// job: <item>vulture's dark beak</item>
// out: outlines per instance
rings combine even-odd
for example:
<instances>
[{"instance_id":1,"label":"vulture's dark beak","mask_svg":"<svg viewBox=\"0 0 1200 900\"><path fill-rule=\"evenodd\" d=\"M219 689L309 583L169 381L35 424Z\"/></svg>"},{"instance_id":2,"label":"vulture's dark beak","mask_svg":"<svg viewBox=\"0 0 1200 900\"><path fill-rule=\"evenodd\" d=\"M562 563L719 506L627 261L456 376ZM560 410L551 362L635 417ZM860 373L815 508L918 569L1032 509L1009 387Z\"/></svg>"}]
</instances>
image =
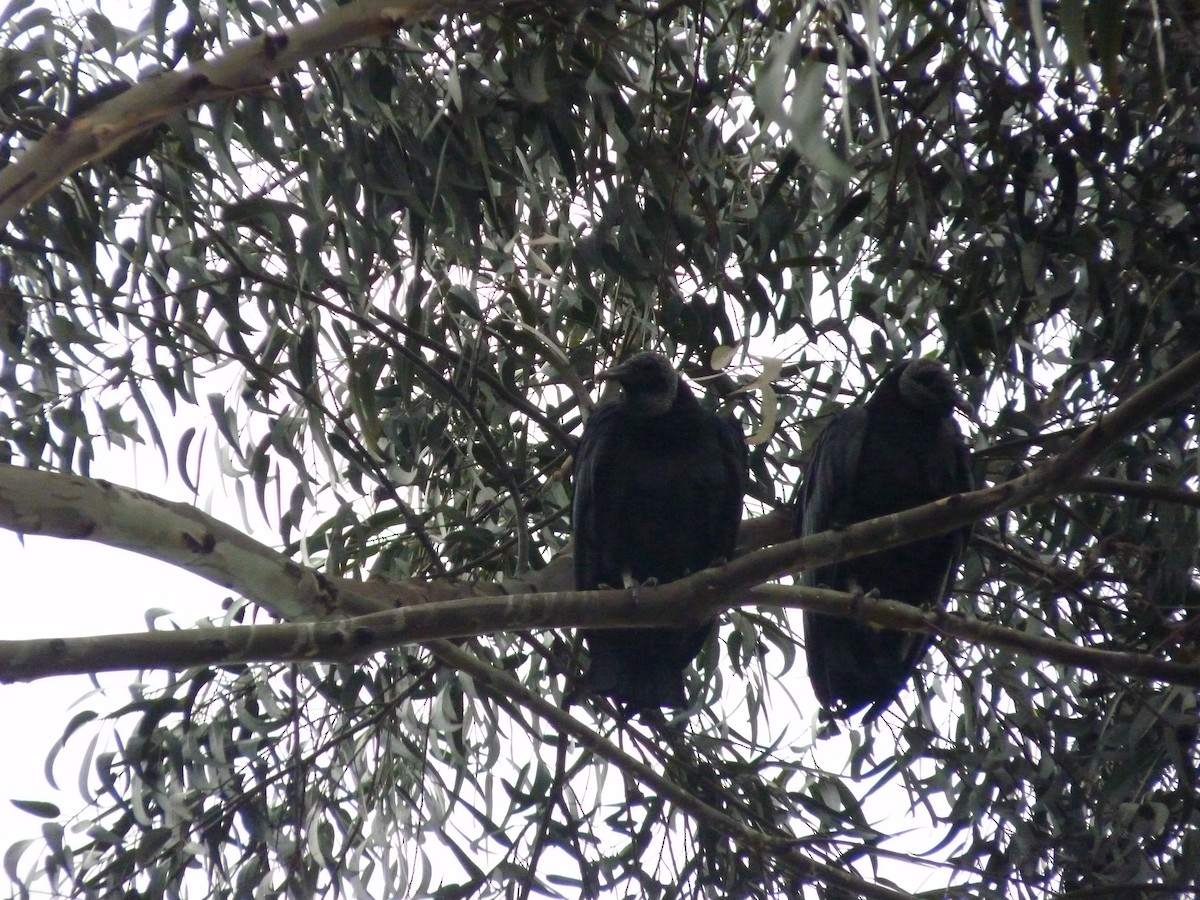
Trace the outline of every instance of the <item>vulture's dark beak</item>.
<instances>
[{"instance_id":1,"label":"vulture's dark beak","mask_svg":"<svg viewBox=\"0 0 1200 900\"><path fill-rule=\"evenodd\" d=\"M595 379L596 382L619 380L621 376L625 374L627 370L627 363L622 363L603 370L596 374Z\"/></svg>"},{"instance_id":2,"label":"vulture's dark beak","mask_svg":"<svg viewBox=\"0 0 1200 900\"><path fill-rule=\"evenodd\" d=\"M954 405L957 410L963 414L966 419L974 425L982 427L983 423L979 419L976 409L964 398L960 396L957 400Z\"/></svg>"}]
</instances>

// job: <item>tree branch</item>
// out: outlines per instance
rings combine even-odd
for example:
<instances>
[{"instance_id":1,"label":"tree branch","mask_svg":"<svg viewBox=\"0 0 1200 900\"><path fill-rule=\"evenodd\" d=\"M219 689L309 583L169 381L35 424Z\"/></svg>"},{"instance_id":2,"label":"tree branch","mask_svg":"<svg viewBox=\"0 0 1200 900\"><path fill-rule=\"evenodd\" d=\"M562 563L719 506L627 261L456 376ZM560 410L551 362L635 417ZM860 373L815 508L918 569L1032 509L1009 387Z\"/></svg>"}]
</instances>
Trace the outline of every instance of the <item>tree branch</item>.
<instances>
[{"instance_id":1,"label":"tree branch","mask_svg":"<svg viewBox=\"0 0 1200 900\"><path fill-rule=\"evenodd\" d=\"M474 9L486 10L500 6L499 2L460 0L357 0L344 6L333 6L317 18L289 29L239 42L222 55L175 72L167 72L147 78L129 90L49 132L15 162L0 171L0 232L26 206L35 202L73 172L93 159L101 158L140 133L145 132L172 115L208 101L224 100L245 92L265 89L275 76L305 60L325 56L334 51L390 35L407 20L416 20Z\"/></svg>"},{"instance_id":2,"label":"tree branch","mask_svg":"<svg viewBox=\"0 0 1200 900\"><path fill-rule=\"evenodd\" d=\"M1072 488L1081 493L1123 497L1168 503L1200 508L1200 492L1166 484L1134 482L1116 478L1092 476L1085 476L1076 480Z\"/></svg>"},{"instance_id":3,"label":"tree branch","mask_svg":"<svg viewBox=\"0 0 1200 900\"><path fill-rule=\"evenodd\" d=\"M860 619L865 622L903 631L928 632L994 647L1008 648L1042 660L1074 666L1103 674L1129 676L1200 688L1200 664L1188 664L1165 660L1148 654L1080 646L1070 641L1045 637L1014 628L968 618L941 610L924 610L899 601L856 596L826 589L769 584L753 588L740 605L757 604L783 606Z\"/></svg>"},{"instance_id":4,"label":"tree branch","mask_svg":"<svg viewBox=\"0 0 1200 900\"><path fill-rule=\"evenodd\" d=\"M331 577L296 563L280 553L188 504L168 501L140 491L89 478L0 464L0 527L22 534L86 540L128 550L168 563L239 594L283 619L355 615L461 597L503 594L502 586L488 583L467 584L442 581L390 583Z\"/></svg>"},{"instance_id":5,"label":"tree branch","mask_svg":"<svg viewBox=\"0 0 1200 900\"><path fill-rule=\"evenodd\" d=\"M497 632L545 629L678 625L682 608L694 612L696 591L720 578L718 569L668 584L634 591L616 590L531 594L438 601L355 617L311 622L249 625L83 637L0 641L0 683L58 675L137 669L184 669L196 666L299 661L351 662L399 645L478 636ZM705 617L731 607L758 605L784 606L851 618L879 626L908 631L929 632L991 646L1009 648L1043 660L1081 667L1098 673L1129 676L1200 687L1200 664L1177 663L1146 654L1086 647L937 610L923 610L898 601L865 597L826 589L797 586L764 585L740 591L735 602L726 597L718 610L706 603Z\"/></svg>"},{"instance_id":6,"label":"tree branch","mask_svg":"<svg viewBox=\"0 0 1200 900\"><path fill-rule=\"evenodd\" d=\"M1200 353L1195 353L1144 387L1094 423L1064 451L1024 475L1001 484L962 495L952 495L929 504L846 528L785 542L739 558L720 570L721 581L717 588L745 589L799 570L805 570L940 534L995 514L1070 490L1074 483L1112 446L1167 406L1191 395L1200 387Z\"/></svg>"}]
</instances>

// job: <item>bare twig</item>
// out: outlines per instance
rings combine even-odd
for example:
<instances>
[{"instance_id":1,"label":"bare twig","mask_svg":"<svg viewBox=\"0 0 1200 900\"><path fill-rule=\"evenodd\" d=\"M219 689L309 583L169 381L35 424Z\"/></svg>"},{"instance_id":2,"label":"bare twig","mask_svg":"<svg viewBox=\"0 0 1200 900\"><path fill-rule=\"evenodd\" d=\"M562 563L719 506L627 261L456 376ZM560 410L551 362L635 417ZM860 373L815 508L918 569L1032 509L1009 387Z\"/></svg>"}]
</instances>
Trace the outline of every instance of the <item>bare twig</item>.
<instances>
[{"instance_id":1,"label":"bare twig","mask_svg":"<svg viewBox=\"0 0 1200 900\"><path fill-rule=\"evenodd\" d=\"M1200 492L1194 491L1168 484L1133 482L1121 479L1095 476L1085 476L1076 480L1071 488L1080 493L1127 497L1137 499L1168 503L1200 508Z\"/></svg>"},{"instance_id":2,"label":"bare twig","mask_svg":"<svg viewBox=\"0 0 1200 900\"><path fill-rule=\"evenodd\" d=\"M468 675L484 688L512 699L552 724L560 734L569 735L584 747L615 765L661 795L694 819L723 833L748 852L772 855L801 879L818 881L856 897L899 900L913 896L876 885L840 868L807 857L795 847L796 838L789 835L774 835L753 829L700 800L653 768L628 754L553 704L529 690L510 676L449 642L439 641L428 645L443 661Z\"/></svg>"},{"instance_id":3,"label":"bare twig","mask_svg":"<svg viewBox=\"0 0 1200 900\"><path fill-rule=\"evenodd\" d=\"M823 589L796 586L762 585L750 590L746 602L786 606L843 616L859 613L862 619L871 623L899 630L934 633L990 646L1012 649L1042 660L1070 665L1109 675L1123 675L1196 687L1200 687L1200 664L1188 664L1164 660L1149 654L1080 646L1072 641L1040 636L1017 628L1006 627L937 610L924 610L899 601L861 597Z\"/></svg>"}]
</instances>

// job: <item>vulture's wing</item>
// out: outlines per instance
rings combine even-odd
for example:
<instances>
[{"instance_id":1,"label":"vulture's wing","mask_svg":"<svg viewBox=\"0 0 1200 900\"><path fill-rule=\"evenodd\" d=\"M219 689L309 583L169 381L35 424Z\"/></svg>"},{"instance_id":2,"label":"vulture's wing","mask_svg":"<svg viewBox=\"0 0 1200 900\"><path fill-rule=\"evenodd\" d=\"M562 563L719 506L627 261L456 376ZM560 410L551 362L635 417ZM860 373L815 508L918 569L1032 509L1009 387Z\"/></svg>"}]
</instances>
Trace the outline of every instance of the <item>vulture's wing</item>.
<instances>
[{"instance_id":1,"label":"vulture's wing","mask_svg":"<svg viewBox=\"0 0 1200 900\"><path fill-rule=\"evenodd\" d=\"M606 556L610 555L605 536L609 532L602 521L604 504L597 504L598 494L604 490L609 476L606 471L613 428L620 413L619 404L609 402L598 407L593 411L576 451L573 468L574 490L572 508L574 543L573 547L576 588L580 590L594 589L599 584Z\"/></svg>"},{"instance_id":2,"label":"vulture's wing","mask_svg":"<svg viewBox=\"0 0 1200 900\"><path fill-rule=\"evenodd\" d=\"M856 475L867 426L867 412L863 406L848 408L835 416L818 437L809 455L798 504L795 533L803 536L850 524L851 487Z\"/></svg>"},{"instance_id":3,"label":"vulture's wing","mask_svg":"<svg viewBox=\"0 0 1200 900\"><path fill-rule=\"evenodd\" d=\"M743 505L748 477L748 449L742 427L733 415L720 416L718 431L719 451L727 473L721 492L712 505L711 516L712 533L717 551L713 558L722 557L726 562L732 558L737 544L737 535L743 511Z\"/></svg>"}]
</instances>

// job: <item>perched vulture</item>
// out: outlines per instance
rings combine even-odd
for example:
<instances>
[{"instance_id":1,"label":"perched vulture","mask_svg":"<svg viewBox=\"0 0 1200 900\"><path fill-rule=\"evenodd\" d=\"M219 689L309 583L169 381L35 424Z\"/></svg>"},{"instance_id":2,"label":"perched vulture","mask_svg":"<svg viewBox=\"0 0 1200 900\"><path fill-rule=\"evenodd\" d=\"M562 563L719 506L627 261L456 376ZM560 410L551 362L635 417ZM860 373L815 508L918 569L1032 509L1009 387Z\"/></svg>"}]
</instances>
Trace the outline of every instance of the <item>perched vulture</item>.
<instances>
[{"instance_id":1,"label":"perched vulture","mask_svg":"<svg viewBox=\"0 0 1200 900\"><path fill-rule=\"evenodd\" d=\"M892 368L866 403L839 413L819 436L810 455L797 508L795 531L798 537L839 528L920 505L972 488L968 449L951 412L963 403L949 374L936 360L916 360ZM930 644L929 635L877 628L845 618L805 612L805 640L809 674L818 700L833 716L845 718L870 704L867 720L876 717L897 697ZM970 533L969 527L804 573L803 584L850 592L876 592L879 596L926 608L944 605Z\"/></svg>"},{"instance_id":2,"label":"perched vulture","mask_svg":"<svg viewBox=\"0 0 1200 900\"><path fill-rule=\"evenodd\" d=\"M573 534L576 587L581 590L670 582L732 557L742 510L748 456L743 435L736 420L705 410L665 357L645 351L600 374L598 379L618 381L623 396L596 407L584 429L574 462ZM712 631L712 621L683 628L627 628L583 631L590 657L584 683L591 689L614 698L630 712L685 705L684 672Z\"/></svg>"}]
</instances>

